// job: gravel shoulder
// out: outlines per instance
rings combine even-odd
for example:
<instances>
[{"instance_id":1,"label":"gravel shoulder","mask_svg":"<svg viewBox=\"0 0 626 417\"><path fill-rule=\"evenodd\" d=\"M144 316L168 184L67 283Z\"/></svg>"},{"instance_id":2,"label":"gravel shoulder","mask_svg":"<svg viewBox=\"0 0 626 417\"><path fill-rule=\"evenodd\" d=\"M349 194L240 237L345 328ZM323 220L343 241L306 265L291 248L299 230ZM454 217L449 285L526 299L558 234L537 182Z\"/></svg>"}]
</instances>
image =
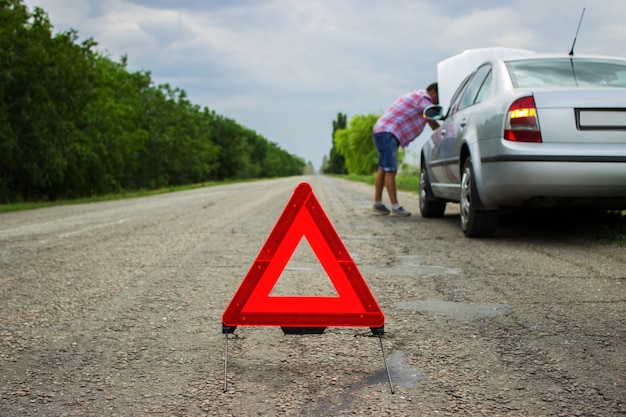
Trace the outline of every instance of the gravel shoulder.
<instances>
[{"instance_id":1,"label":"gravel shoulder","mask_svg":"<svg viewBox=\"0 0 626 417\"><path fill-rule=\"evenodd\" d=\"M451 205L443 219L421 219L416 194L400 193L401 203L414 214L406 219L371 214L372 187L320 175L212 187L137 199L0 214L0 416L356 416L475 416L626 416L626 250L589 241L576 234L576 224L594 219L506 217L496 239L466 239L458 227L458 208ZM322 335L288 336L273 327L241 327L228 339L228 392L223 392L225 338L221 332L221 315L249 269L297 185L308 181L386 316L383 344L394 382L395 394L390 392L379 342L367 329L330 328ZM275 290L296 295L325 295L334 290L305 241L298 246Z\"/></svg>"}]
</instances>

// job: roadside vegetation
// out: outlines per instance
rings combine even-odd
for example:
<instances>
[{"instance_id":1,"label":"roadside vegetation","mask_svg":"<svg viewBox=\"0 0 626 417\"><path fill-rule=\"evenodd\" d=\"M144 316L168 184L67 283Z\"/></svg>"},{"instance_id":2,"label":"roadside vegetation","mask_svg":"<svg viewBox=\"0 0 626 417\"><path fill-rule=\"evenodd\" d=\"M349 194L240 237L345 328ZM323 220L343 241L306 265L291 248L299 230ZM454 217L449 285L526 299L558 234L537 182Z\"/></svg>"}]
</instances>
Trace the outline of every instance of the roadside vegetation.
<instances>
[{"instance_id":1,"label":"roadside vegetation","mask_svg":"<svg viewBox=\"0 0 626 417\"><path fill-rule=\"evenodd\" d=\"M143 189L135 191L125 191L88 197L72 199L64 199L52 201L34 202L21 202L5 204L0 204L0 214L10 212L31 210L54 206L69 205L85 204L125 199L145 197L174 192L190 190L201 188L247 181L255 181L254 178L249 180L228 180L190 184L153 189Z\"/></svg>"},{"instance_id":2,"label":"roadside vegetation","mask_svg":"<svg viewBox=\"0 0 626 417\"><path fill-rule=\"evenodd\" d=\"M397 174L396 179L396 185L398 190L417 193L419 189L419 175L413 172L409 171L410 172L401 172ZM375 174L367 175L348 175L339 176L349 180L361 182L369 184L373 186L375 179Z\"/></svg>"},{"instance_id":3,"label":"roadside vegetation","mask_svg":"<svg viewBox=\"0 0 626 417\"><path fill-rule=\"evenodd\" d=\"M98 43L91 39L79 42L76 31L55 34L45 11L40 8L29 10L21 0L0 0L0 156L0 203L38 202L98 196L135 190L149 190L212 181L301 175L308 167L303 159L290 154L256 132L207 108L190 103L184 90L166 85L155 85L149 72L132 72L127 69L127 56L117 62L97 50Z\"/></svg>"}]
</instances>

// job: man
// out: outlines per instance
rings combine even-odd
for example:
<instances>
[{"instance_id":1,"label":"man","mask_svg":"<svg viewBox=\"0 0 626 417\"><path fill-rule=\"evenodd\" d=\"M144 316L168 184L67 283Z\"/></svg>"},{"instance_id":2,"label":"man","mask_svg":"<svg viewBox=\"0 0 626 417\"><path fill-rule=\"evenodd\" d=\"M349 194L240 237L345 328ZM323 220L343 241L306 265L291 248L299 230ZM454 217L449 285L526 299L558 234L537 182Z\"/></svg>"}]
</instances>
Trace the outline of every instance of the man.
<instances>
[{"instance_id":1,"label":"man","mask_svg":"<svg viewBox=\"0 0 626 417\"><path fill-rule=\"evenodd\" d=\"M398 147L405 148L422 133L427 122L434 131L440 126L434 121L427 121L423 116L424 109L433 104L438 104L438 88L437 83L432 83L424 90L414 90L397 99L378 120L373 129L374 142L378 152L378 169L375 181L375 196L372 211L393 216L410 216L410 212L406 211L398 202L395 179L398 167ZM390 211L382 202L383 187L386 187L392 207Z\"/></svg>"}]
</instances>

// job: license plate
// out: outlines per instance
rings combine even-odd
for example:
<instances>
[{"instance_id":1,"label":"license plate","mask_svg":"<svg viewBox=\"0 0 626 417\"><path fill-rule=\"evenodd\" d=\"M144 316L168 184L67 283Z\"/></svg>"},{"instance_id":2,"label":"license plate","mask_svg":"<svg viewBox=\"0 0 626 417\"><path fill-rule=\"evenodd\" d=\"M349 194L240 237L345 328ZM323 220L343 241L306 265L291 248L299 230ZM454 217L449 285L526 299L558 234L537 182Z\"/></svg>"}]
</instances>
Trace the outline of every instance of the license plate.
<instances>
[{"instance_id":1,"label":"license plate","mask_svg":"<svg viewBox=\"0 0 626 417\"><path fill-rule=\"evenodd\" d=\"M577 124L579 129L584 130L600 130L604 129L611 130L626 130L626 109L577 109Z\"/></svg>"}]
</instances>

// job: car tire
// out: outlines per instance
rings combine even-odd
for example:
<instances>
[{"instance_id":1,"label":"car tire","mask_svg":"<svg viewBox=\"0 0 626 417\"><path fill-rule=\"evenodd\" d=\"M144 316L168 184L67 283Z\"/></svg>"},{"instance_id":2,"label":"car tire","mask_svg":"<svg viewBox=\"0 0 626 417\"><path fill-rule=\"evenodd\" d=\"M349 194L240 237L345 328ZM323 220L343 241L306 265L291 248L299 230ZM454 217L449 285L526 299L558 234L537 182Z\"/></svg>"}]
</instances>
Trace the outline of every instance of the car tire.
<instances>
[{"instance_id":1,"label":"car tire","mask_svg":"<svg viewBox=\"0 0 626 417\"><path fill-rule=\"evenodd\" d=\"M471 158L468 157L465 161L462 173L460 194L461 226L463 233L468 237L490 237L494 235L499 221L499 211L484 209L477 192Z\"/></svg>"},{"instance_id":2,"label":"car tire","mask_svg":"<svg viewBox=\"0 0 626 417\"><path fill-rule=\"evenodd\" d=\"M426 167L422 164L420 175L419 193L420 209L421 216L425 218L435 218L442 217L444 214L446 206L446 201L438 199L433 195L432 189L427 172Z\"/></svg>"}]
</instances>

